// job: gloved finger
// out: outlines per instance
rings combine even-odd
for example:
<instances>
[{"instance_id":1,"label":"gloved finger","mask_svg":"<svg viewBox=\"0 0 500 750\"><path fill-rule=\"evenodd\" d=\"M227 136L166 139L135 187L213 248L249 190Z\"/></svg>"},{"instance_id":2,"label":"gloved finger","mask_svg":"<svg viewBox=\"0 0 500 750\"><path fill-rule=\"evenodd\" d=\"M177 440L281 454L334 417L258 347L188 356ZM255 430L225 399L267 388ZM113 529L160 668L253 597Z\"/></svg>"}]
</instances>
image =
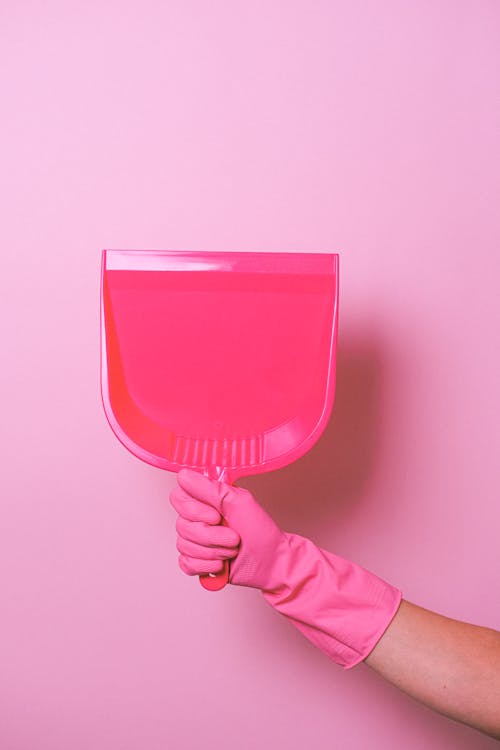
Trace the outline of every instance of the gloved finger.
<instances>
[{"instance_id":1,"label":"gloved finger","mask_svg":"<svg viewBox=\"0 0 500 750\"><path fill-rule=\"evenodd\" d=\"M206 503L221 511L221 487L219 482L212 480L200 473L193 470L184 468L179 471L177 475L177 479L180 486L191 496L196 499Z\"/></svg>"},{"instance_id":2,"label":"gloved finger","mask_svg":"<svg viewBox=\"0 0 500 750\"><path fill-rule=\"evenodd\" d=\"M178 534L185 539L199 545L211 547L235 547L239 545L240 541L239 534L229 527L208 525L202 522L196 522L188 521L179 515L176 522L176 529Z\"/></svg>"},{"instance_id":3,"label":"gloved finger","mask_svg":"<svg viewBox=\"0 0 500 750\"><path fill-rule=\"evenodd\" d=\"M170 493L169 498L170 502L176 511L184 518L190 521L201 521L209 524L218 525L221 521L221 517L217 510L211 506L190 496L186 491L177 485Z\"/></svg>"},{"instance_id":4,"label":"gloved finger","mask_svg":"<svg viewBox=\"0 0 500 750\"><path fill-rule=\"evenodd\" d=\"M209 560L232 559L238 554L238 549L234 548L216 547L208 547L199 545L187 540L182 537L178 537L176 546L178 551L183 555L198 559Z\"/></svg>"},{"instance_id":5,"label":"gloved finger","mask_svg":"<svg viewBox=\"0 0 500 750\"><path fill-rule=\"evenodd\" d=\"M182 555L179 555L179 566L183 572L189 575L200 575L208 573L218 573L222 571L223 567L223 560L201 560Z\"/></svg>"}]
</instances>

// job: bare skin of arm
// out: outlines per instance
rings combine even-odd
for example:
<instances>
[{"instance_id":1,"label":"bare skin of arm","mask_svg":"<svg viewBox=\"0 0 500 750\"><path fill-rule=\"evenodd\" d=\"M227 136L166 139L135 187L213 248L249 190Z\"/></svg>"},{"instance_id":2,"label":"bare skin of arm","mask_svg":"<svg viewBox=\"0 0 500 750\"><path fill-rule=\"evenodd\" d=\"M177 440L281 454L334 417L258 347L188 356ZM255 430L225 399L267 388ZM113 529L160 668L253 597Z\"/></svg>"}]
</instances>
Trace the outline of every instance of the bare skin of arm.
<instances>
[{"instance_id":1,"label":"bare skin of arm","mask_svg":"<svg viewBox=\"0 0 500 750\"><path fill-rule=\"evenodd\" d=\"M395 617L379 642L365 661L373 670L408 694L441 714L473 727L495 738L500 740L500 632L451 619L422 608L403 600Z\"/></svg>"}]
</instances>

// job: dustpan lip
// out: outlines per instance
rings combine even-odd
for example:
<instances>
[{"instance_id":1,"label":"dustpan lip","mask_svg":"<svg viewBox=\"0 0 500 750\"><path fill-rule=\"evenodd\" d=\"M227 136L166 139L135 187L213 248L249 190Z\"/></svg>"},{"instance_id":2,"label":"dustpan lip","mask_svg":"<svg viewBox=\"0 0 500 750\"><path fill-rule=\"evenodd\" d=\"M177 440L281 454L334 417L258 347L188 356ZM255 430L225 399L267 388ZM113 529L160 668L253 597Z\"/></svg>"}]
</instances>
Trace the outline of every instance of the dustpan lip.
<instances>
[{"instance_id":1,"label":"dustpan lip","mask_svg":"<svg viewBox=\"0 0 500 750\"><path fill-rule=\"evenodd\" d=\"M339 281L338 275L339 253L313 254L330 258L330 264L327 272L335 276L335 284L333 296L332 325L327 376L322 411L314 427L304 440L296 446L280 455L263 461L257 465L242 465L235 467L223 467L222 471L225 481L232 483L241 477L273 471L288 465L304 455L318 440L324 431L331 415L335 394L336 374L335 359L338 331ZM103 295L105 274L109 269L106 263L110 253L130 252L142 253L145 251L120 251L102 250L100 310L100 387L102 404L110 427L120 442L134 455L150 465L177 473L184 465L154 454L143 448L128 436L127 432L122 428L114 412L110 401L106 341L106 331ZM182 251L174 251L176 255L193 255ZM272 253L271 255L298 255L286 253Z\"/></svg>"},{"instance_id":2,"label":"dustpan lip","mask_svg":"<svg viewBox=\"0 0 500 750\"><path fill-rule=\"evenodd\" d=\"M326 252L217 251L160 250L117 249L104 249L102 252L105 271L217 271L277 273L304 274L316 274L337 272L338 253Z\"/></svg>"}]
</instances>

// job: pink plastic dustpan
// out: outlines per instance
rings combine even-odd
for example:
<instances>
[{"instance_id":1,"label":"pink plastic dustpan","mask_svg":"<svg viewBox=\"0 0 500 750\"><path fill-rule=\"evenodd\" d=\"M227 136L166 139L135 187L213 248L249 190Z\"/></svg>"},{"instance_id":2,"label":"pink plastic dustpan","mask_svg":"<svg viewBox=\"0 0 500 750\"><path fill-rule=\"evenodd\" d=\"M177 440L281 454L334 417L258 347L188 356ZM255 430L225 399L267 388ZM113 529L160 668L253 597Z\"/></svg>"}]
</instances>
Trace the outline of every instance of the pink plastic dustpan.
<instances>
[{"instance_id":1,"label":"pink plastic dustpan","mask_svg":"<svg viewBox=\"0 0 500 750\"><path fill-rule=\"evenodd\" d=\"M101 300L101 388L105 414L116 436L132 453L152 465L175 472L186 466L231 484L241 476L271 471L293 462L314 445L328 422L334 400L338 294L338 258L337 254L292 253L137 251L104 250L102 257ZM199 577L205 589L221 589L228 580L228 563L220 574Z\"/></svg>"}]
</instances>

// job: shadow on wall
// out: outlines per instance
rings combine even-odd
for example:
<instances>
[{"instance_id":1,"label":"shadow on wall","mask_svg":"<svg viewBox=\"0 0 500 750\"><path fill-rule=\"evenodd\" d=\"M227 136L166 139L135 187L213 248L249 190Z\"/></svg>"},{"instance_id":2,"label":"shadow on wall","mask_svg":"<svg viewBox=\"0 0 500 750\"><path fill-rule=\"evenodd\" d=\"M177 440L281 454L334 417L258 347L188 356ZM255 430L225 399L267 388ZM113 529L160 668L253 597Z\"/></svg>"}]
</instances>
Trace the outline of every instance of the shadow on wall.
<instances>
[{"instance_id":1,"label":"shadow on wall","mask_svg":"<svg viewBox=\"0 0 500 750\"><path fill-rule=\"evenodd\" d=\"M308 536L318 531L327 519L348 513L354 503L361 502L377 459L377 444L381 413L383 358L380 343L372 336L343 332L337 352L337 379L335 401L330 421L318 442L301 458L280 470L252 477L243 477L237 484L250 490L279 524L288 531Z\"/></svg>"}]
</instances>

